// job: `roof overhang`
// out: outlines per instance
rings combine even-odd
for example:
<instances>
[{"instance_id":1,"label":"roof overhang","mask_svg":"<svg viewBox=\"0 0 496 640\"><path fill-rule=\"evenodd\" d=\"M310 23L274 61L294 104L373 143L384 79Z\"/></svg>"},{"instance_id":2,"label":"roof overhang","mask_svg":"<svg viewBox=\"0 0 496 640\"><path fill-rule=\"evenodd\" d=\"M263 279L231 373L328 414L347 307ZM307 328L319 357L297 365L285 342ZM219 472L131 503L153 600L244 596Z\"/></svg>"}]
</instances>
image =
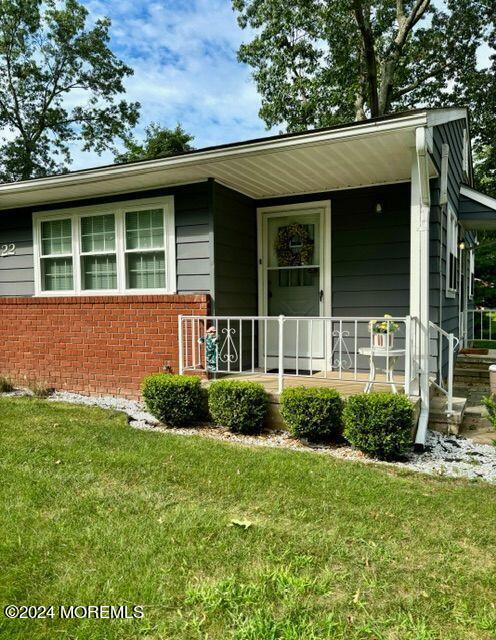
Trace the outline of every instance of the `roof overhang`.
<instances>
[{"instance_id":1,"label":"roof overhang","mask_svg":"<svg viewBox=\"0 0 496 640\"><path fill-rule=\"evenodd\" d=\"M465 108L419 111L331 128L279 136L196 151L168 158L88 169L67 174L0 185L0 209L8 209L81 199L186 184L211 178L255 199L259 199L409 181L411 176L412 154L415 147L415 130L419 127L431 127L446 121L467 117ZM429 172L431 176L437 175L435 166L430 158Z\"/></svg>"},{"instance_id":2,"label":"roof overhang","mask_svg":"<svg viewBox=\"0 0 496 640\"><path fill-rule=\"evenodd\" d=\"M496 199L481 193L465 185L462 185L460 191L459 214L459 218L465 228L471 230L496 230Z\"/></svg>"}]
</instances>

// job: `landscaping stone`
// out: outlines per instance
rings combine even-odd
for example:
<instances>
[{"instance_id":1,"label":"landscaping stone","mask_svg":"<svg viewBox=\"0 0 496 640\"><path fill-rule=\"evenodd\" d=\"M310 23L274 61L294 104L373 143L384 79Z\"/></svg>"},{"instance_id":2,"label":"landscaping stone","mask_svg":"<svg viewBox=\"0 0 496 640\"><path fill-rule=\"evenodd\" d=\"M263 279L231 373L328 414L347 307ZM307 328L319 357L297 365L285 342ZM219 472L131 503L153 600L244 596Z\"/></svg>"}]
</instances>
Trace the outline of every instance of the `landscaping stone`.
<instances>
[{"instance_id":1,"label":"landscaping stone","mask_svg":"<svg viewBox=\"0 0 496 640\"><path fill-rule=\"evenodd\" d=\"M496 483L496 447L492 445L477 444L469 439L457 436L447 436L438 432L428 431L425 451L422 453L410 452L403 462L384 462L368 457L347 445L331 445L317 444L295 439L285 430L268 431L256 436L235 434L224 428L208 425L189 428L168 428L161 424L147 412L143 404L137 401L108 396L102 397L86 396L62 391L53 393L48 400L95 406L124 412L128 415L130 425L136 428L185 435L197 435L250 446L259 446L282 447L302 451L311 451L347 460L388 465L399 468L412 470L433 475L472 479ZM18 395L22 392L16 391L6 395Z\"/></svg>"}]
</instances>

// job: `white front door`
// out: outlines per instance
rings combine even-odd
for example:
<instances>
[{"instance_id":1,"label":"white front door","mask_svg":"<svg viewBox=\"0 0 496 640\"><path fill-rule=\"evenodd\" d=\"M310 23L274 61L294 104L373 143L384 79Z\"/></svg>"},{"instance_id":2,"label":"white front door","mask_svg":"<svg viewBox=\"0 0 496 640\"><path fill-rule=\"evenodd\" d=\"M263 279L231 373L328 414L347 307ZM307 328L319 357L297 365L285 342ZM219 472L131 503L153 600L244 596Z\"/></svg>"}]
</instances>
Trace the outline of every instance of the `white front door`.
<instances>
[{"instance_id":1,"label":"white front door","mask_svg":"<svg viewBox=\"0 0 496 640\"><path fill-rule=\"evenodd\" d=\"M292 372L312 372L324 369L325 348L324 339L325 331L324 322L310 319L330 314L330 203L327 201L307 204L259 209L259 275L260 315L276 317L280 315L295 319L288 319L284 325L284 368ZM266 335L261 336L260 349L268 368L277 367L278 345L278 326L276 321L268 321Z\"/></svg>"}]
</instances>

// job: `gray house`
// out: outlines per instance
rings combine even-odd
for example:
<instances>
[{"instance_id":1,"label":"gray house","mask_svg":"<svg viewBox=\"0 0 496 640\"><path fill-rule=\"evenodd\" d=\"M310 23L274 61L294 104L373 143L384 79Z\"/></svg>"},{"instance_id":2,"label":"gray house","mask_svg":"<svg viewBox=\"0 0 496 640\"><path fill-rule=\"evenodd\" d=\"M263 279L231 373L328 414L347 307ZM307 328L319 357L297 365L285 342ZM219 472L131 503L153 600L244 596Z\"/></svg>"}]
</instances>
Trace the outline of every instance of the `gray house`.
<instances>
[{"instance_id":1,"label":"gray house","mask_svg":"<svg viewBox=\"0 0 496 640\"><path fill-rule=\"evenodd\" d=\"M348 393L379 388L402 390L418 400L421 409L416 442L423 443L428 420L430 388L445 396L447 413L453 412L452 375L455 354L474 332L473 273L478 229L496 228L496 201L473 190L468 113L465 109L415 110L369 121L203 149L168 158L85 170L56 176L0 185L0 326L3 338L0 372L20 378L39 377L59 387L88 392L138 393L141 376L163 366L179 371L258 377L276 392L286 384L330 384Z\"/></svg>"}]
</instances>

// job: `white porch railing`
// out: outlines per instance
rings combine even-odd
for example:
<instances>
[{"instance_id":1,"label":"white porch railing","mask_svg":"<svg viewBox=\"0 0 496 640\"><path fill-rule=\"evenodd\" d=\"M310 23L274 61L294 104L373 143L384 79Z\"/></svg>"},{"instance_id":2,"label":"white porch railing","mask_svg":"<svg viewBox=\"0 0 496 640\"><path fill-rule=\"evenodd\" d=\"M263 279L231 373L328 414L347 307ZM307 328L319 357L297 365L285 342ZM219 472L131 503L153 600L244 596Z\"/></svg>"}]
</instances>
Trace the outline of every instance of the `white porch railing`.
<instances>
[{"instance_id":1,"label":"white porch railing","mask_svg":"<svg viewBox=\"0 0 496 640\"><path fill-rule=\"evenodd\" d=\"M455 354L461 341L452 334L445 331L433 322L429 322L430 332L431 337L437 344L437 351L435 370L435 378L432 383L447 399L447 410L446 412L449 418L453 410L453 388L454 366Z\"/></svg>"},{"instance_id":2,"label":"white porch railing","mask_svg":"<svg viewBox=\"0 0 496 640\"><path fill-rule=\"evenodd\" d=\"M496 341L496 309L469 309L467 312L467 318L465 330L466 338L468 341L479 340Z\"/></svg>"},{"instance_id":3,"label":"white porch railing","mask_svg":"<svg viewBox=\"0 0 496 640\"><path fill-rule=\"evenodd\" d=\"M181 373L196 371L215 375L236 373L246 375L264 374L278 376L278 388L282 390L285 376L300 376L368 383L374 375L374 361L387 373L375 382L392 386L401 384L408 395L414 387L419 373L418 359L420 339L417 320L410 316L390 318L354 317L227 316L179 316L179 368ZM378 347L369 328L370 321L387 322L388 331L383 335L383 347ZM402 377L401 383L393 379L394 368ZM400 325L393 333L393 324Z\"/></svg>"}]
</instances>

